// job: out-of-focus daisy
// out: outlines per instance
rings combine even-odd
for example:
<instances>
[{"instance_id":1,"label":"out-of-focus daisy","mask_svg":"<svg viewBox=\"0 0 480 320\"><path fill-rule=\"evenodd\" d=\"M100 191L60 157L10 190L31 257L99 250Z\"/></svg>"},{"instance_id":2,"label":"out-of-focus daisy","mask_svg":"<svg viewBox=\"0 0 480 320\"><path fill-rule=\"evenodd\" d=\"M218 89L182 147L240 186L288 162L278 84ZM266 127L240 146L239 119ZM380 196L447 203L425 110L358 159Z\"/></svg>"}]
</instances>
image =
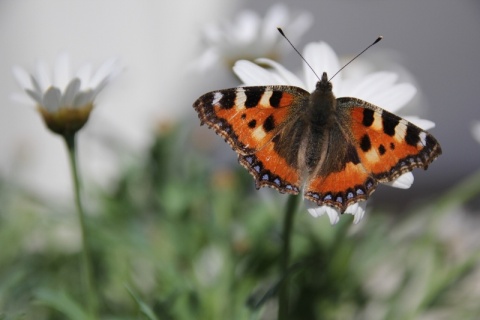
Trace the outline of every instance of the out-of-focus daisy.
<instances>
[{"instance_id":1,"label":"out-of-focus daisy","mask_svg":"<svg viewBox=\"0 0 480 320\"><path fill-rule=\"evenodd\" d=\"M313 18L311 14L307 12L300 12L291 16L289 9L284 5L280 4L276 4L267 11L263 20L256 12L249 10L241 11L234 20L222 23L212 23L206 26L203 30L203 38L207 48L196 63L196 67L200 70L205 70L215 64L222 63L232 66L234 62L240 59L252 60L261 57L267 57L273 59L279 58L280 47L285 44L281 39L276 28L280 26L288 30L292 39L298 40L312 24Z\"/></svg>"},{"instance_id":2,"label":"out-of-focus daisy","mask_svg":"<svg viewBox=\"0 0 480 320\"><path fill-rule=\"evenodd\" d=\"M376 72L365 75L361 81L355 82L350 79L342 79L342 73L337 74L332 80L334 94L338 97L355 97L382 107L384 109L399 114L399 110L409 102L416 93L416 89L413 85L406 83L396 83L398 75L391 72ZM304 63L304 81L278 63L267 58L255 59L260 66L250 61L244 60L237 61L232 69L245 85L291 85L303 88L310 92L314 91L316 84L319 80L309 67ZM307 44L302 55L319 76L324 72L331 76L340 69L341 65L336 54L330 46L323 42ZM315 217L327 214L332 224L338 223L340 213L338 209L328 206L315 206L307 200L308 212ZM358 223L365 214L366 200L348 206L345 213L354 215L354 222ZM394 187L406 189L412 185L414 179L412 173L408 172L393 181L384 184ZM420 127L427 130L434 126L433 122L415 117L403 117ZM354 68L354 65L348 67Z\"/></svg>"},{"instance_id":3,"label":"out-of-focus daisy","mask_svg":"<svg viewBox=\"0 0 480 320\"><path fill-rule=\"evenodd\" d=\"M472 134L475 140L479 143L480 143L480 121L475 121L472 126Z\"/></svg>"},{"instance_id":4,"label":"out-of-focus daisy","mask_svg":"<svg viewBox=\"0 0 480 320\"><path fill-rule=\"evenodd\" d=\"M45 62L38 62L35 74L30 74L22 68L17 66L13 66L13 74L18 83L31 99L36 103L37 107L43 118L46 125L50 130L64 138L66 145L71 167L75 199L82 238L82 265L83 277L82 281L86 305L91 316L96 314L96 288L93 284L92 267L90 248L87 240L88 236L86 218L81 199L80 177L77 162L76 133L85 125L94 106L94 100L97 95L118 72L119 70L115 59L111 59L102 64L92 77L92 65L86 64L80 68L76 75L72 78L70 72L70 64L68 55L60 54L56 60L52 75L49 71ZM22 100L21 96L15 95L16 99Z\"/></svg>"},{"instance_id":5,"label":"out-of-focus daisy","mask_svg":"<svg viewBox=\"0 0 480 320\"><path fill-rule=\"evenodd\" d=\"M13 94L12 98L18 101L30 103L34 101L48 128L55 133L62 135L72 135L82 128L87 121L94 104L94 100L98 94L119 71L119 67L115 58L105 61L92 76L92 64L84 64L73 77L71 76L69 56L63 52L56 59L52 74L44 61L37 62L35 73L30 74L22 67L14 66L12 71L17 82L26 93L30 99L17 93Z\"/></svg>"}]
</instances>

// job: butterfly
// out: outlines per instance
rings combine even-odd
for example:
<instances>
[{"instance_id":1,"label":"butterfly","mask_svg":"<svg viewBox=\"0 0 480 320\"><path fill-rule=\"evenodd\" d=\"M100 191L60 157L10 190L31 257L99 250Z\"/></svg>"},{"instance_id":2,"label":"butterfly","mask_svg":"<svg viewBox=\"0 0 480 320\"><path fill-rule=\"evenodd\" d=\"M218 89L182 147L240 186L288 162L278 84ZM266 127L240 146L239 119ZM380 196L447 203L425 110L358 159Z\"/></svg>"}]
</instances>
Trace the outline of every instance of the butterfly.
<instances>
[{"instance_id":1,"label":"butterfly","mask_svg":"<svg viewBox=\"0 0 480 320\"><path fill-rule=\"evenodd\" d=\"M193 107L197 112L202 125L206 124L224 139L238 155L238 160L254 177L257 189L264 186L271 187L282 193L295 194L302 192L305 198L320 206L327 205L344 212L348 206L367 199L380 183L389 182L416 168L425 168L441 154L441 147L432 135L404 119L363 100L350 97L335 98L331 84L325 71L312 94L299 87L279 85L239 87L214 91L204 94L194 102Z\"/></svg>"}]
</instances>

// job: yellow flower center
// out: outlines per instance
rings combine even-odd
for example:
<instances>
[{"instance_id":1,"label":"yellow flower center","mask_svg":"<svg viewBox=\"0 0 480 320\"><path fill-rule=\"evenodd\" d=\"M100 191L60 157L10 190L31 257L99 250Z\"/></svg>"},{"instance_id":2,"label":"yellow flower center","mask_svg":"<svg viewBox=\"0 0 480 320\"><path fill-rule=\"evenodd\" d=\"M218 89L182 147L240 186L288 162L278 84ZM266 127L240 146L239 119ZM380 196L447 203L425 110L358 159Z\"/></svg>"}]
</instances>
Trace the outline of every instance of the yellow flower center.
<instances>
[{"instance_id":1,"label":"yellow flower center","mask_svg":"<svg viewBox=\"0 0 480 320\"><path fill-rule=\"evenodd\" d=\"M61 107L57 112L51 112L46 109L42 106L37 106L38 111L40 112L43 118L45 123L50 130L58 134L65 136L72 135L82 128L88 120L90 113L93 108L93 103L89 103L79 108L67 107Z\"/></svg>"}]
</instances>

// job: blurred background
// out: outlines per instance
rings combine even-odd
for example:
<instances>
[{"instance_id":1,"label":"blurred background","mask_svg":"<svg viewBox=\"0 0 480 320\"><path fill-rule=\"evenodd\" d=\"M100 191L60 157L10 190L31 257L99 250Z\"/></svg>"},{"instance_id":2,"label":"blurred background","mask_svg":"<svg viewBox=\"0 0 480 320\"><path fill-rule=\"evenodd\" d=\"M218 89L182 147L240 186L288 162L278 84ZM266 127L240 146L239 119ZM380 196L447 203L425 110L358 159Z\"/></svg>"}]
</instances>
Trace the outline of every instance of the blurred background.
<instances>
[{"instance_id":1,"label":"blurred background","mask_svg":"<svg viewBox=\"0 0 480 320\"><path fill-rule=\"evenodd\" d=\"M228 21L239 9L250 8L263 15L275 1L184 1L172 2L138 1L69 2L52 0L32 1L17 2L1 1L0 6L0 38L3 45L0 54L1 98L0 173L4 178L48 194L68 193L70 189L67 162L60 140L45 130L40 119L31 107L17 105L9 99L11 93L19 90L11 74L12 65L17 64L33 71L35 60L42 59L52 64L58 52L69 51L74 68L86 60L98 65L110 56L118 56L123 66L122 74L97 101L95 113L80 139L96 136L90 143L82 143L82 165L98 183L107 184L115 172L112 163L118 162L98 146L98 135L107 140L112 139L131 154L143 149L151 142L152 133L159 123L195 117L190 104L203 92L239 84L233 80L210 74L211 82L188 69L202 53L201 29L206 23ZM377 56L390 56L393 63L401 64L413 76L421 98L423 117L434 121L437 126L431 131L441 143L444 153L427 172L415 172L416 182L408 193L410 197L430 193L438 193L471 173L480 164L480 151L471 134L472 120L480 120L480 111L475 98L480 66L476 61L480 55L479 21L480 5L477 1L464 0L453 3L446 1L299 1L290 4L292 12L303 10L313 13L315 23L296 44L301 50L307 42L323 40L330 44L339 55L350 55L361 50L378 35L384 35L384 40L367 54L370 61ZM288 48L282 60L290 70L301 69L301 60ZM386 191L389 201L396 198ZM197 126L198 122L193 121L187 125Z\"/></svg>"},{"instance_id":2,"label":"blurred background","mask_svg":"<svg viewBox=\"0 0 480 320\"><path fill-rule=\"evenodd\" d=\"M52 66L59 52L69 52L73 70L87 60L97 67L110 56L118 57L123 70L99 96L90 120L78 135L80 163L94 245L95 274L100 287L104 319L126 319L142 314L147 319L158 319L144 311L149 308L161 319L275 319L276 303L272 297L279 276L277 266L282 215L286 197L271 190L253 192L254 180L236 163L236 154L213 131L201 126L191 104L205 92L239 85L226 58L206 67L200 61L208 47L203 31L211 23L234 23L239 12L248 8L263 17L277 1L193 0L166 1L126 0L81 1L39 0L8 1L0 1L0 237L0 319L62 319L65 314L75 318L70 301L82 301L76 285L80 250L79 232L72 200L71 176L63 140L47 130L33 105L20 105L11 99L12 92L21 92L12 75L13 64L33 72L39 58ZM400 81L412 82L418 90L410 112L437 124L430 132L439 140L444 153L426 171L414 170L415 182L408 191L379 186L367 208L366 220L355 226L343 216L339 225L331 228L326 218L312 220L303 207L294 231L292 260L298 262L291 302L299 318L354 319L476 319L480 289L478 234L480 145L472 136L473 121L480 121L480 107L476 96L480 80L480 2L476 0L445 0L282 1L292 15L308 11L314 20L303 36L292 39L300 51L311 41L325 41L341 56L350 58L382 34L385 39L360 58L379 69L400 72ZM286 43L279 43L279 61L291 71L302 70L302 62Z\"/></svg>"}]
</instances>

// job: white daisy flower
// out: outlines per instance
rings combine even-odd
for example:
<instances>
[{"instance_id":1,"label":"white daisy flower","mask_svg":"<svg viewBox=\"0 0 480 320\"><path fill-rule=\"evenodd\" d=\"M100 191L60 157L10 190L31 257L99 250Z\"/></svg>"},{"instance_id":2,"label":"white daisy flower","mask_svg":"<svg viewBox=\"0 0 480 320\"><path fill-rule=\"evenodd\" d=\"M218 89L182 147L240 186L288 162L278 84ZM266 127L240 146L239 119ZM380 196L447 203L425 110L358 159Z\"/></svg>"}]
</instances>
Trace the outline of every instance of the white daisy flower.
<instances>
[{"instance_id":1,"label":"white daisy flower","mask_svg":"<svg viewBox=\"0 0 480 320\"><path fill-rule=\"evenodd\" d=\"M480 143L480 121L475 121L472 125L472 134L475 140L479 143Z\"/></svg>"},{"instance_id":2,"label":"white daisy flower","mask_svg":"<svg viewBox=\"0 0 480 320\"><path fill-rule=\"evenodd\" d=\"M94 105L94 100L98 94L120 70L115 58L105 61L92 76L92 64L84 64L72 79L70 68L69 56L63 52L56 59L52 75L45 61L37 61L35 73L30 74L22 67L14 66L12 70L15 79L31 100L29 101L26 96L16 93L12 95L12 99L22 102L28 102L34 101L48 128L57 134L66 135L75 133L84 126Z\"/></svg>"},{"instance_id":3,"label":"white daisy flower","mask_svg":"<svg viewBox=\"0 0 480 320\"><path fill-rule=\"evenodd\" d=\"M365 75L361 81L352 81L352 79L342 79L342 73L337 74L331 81L333 86L333 93L338 97L355 97L369 102L375 105L381 106L386 110L398 114L400 109L412 99L416 92L416 88L408 83L397 83L398 75L392 72L383 71ZM232 69L245 85L251 86L260 85L290 85L300 87L310 92L314 92L318 78L306 64L304 64L304 80L301 79L280 64L267 58L255 59L260 66L250 61L244 60L237 61ZM303 56L319 76L324 72L331 76L339 70L341 66L337 55L329 45L323 42L309 43L304 49ZM327 214L332 224L338 223L341 210L328 206L315 206L307 200L308 212L315 217ZM348 206L344 213L354 215L354 223L358 223L365 213L366 201L362 201ZM398 188L407 189L412 185L414 178L413 173L409 172L390 182L384 184ZM425 130L435 127L433 122L415 117L402 116Z\"/></svg>"},{"instance_id":4,"label":"white daisy flower","mask_svg":"<svg viewBox=\"0 0 480 320\"><path fill-rule=\"evenodd\" d=\"M222 23L213 23L206 26L203 31L203 37L206 44L207 48L196 63L199 70L206 70L220 61L225 61L230 67L236 61L240 59L248 59L252 60L261 57L267 57L273 59L277 59L279 54L280 45L283 45L276 27L282 27L287 30L292 39L299 39L313 23L313 18L311 14L307 12L301 12L295 15L291 15L289 9L284 5L280 4L276 4L267 11L263 20L256 12L249 10L245 10L239 13L235 20Z\"/></svg>"}]
</instances>

